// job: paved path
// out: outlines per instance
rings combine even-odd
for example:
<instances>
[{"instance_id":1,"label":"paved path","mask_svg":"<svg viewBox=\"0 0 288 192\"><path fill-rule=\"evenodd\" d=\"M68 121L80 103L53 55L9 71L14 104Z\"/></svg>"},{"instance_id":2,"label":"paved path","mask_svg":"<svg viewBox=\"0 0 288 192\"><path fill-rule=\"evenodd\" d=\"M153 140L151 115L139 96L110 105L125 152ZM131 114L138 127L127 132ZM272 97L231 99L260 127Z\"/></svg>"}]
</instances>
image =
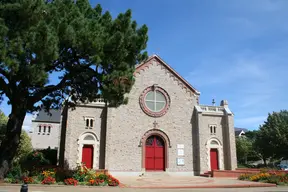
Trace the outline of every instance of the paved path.
<instances>
[{"instance_id":1,"label":"paved path","mask_svg":"<svg viewBox=\"0 0 288 192\"><path fill-rule=\"evenodd\" d=\"M182 177L178 176L162 175L160 176L152 176L134 177L128 176L130 177L119 176L117 177L123 185L122 187L135 188L191 188L216 188L237 187L254 187L276 186L271 184L256 182L242 181L232 178L209 178L193 176Z\"/></svg>"},{"instance_id":2,"label":"paved path","mask_svg":"<svg viewBox=\"0 0 288 192\"><path fill-rule=\"evenodd\" d=\"M101 192L209 192L242 192L245 190L245 192L265 192L288 191L288 187L281 187L249 188L244 188L246 189L240 188L235 189L230 188L230 189L225 188L211 189L136 189L130 188L108 187L98 188L76 187L29 187L29 192L96 192L94 191ZM0 186L0 192L19 192L20 190L19 186Z\"/></svg>"},{"instance_id":3,"label":"paved path","mask_svg":"<svg viewBox=\"0 0 288 192\"><path fill-rule=\"evenodd\" d=\"M148 176L136 177L128 176L130 177L119 176L117 177L121 183L120 187L102 187L74 186L67 186L63 185L57 186L29 185L29 192L75 192L81 191L86 192L90 192L97 190L97 192L121 192L140 191L146 192L156 191L160 192L165 191L212 191L243 191L245 186L245 192L250 191L288 191L288 188L280 188L274 187L276 185L262 183L258 182L254 182L242 181L236 179L222 178L208 178L192 176L183 177L179 176L161 175L146 175ZM21 186L0 185L0 192L19 192ZM267 188L258 188L265 186Z\"/></svg>"}]
</instances>

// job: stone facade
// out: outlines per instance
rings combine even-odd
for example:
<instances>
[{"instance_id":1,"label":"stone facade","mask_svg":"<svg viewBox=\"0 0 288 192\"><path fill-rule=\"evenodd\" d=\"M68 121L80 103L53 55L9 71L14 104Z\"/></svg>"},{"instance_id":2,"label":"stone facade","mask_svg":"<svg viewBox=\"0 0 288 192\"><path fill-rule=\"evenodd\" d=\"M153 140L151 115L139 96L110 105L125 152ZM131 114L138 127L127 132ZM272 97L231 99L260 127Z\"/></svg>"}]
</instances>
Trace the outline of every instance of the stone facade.
<instances>
[{"instance_id":1,"label":"stone facade","mask_svg":"<svg viewBox=\"0 0 288 192\"><path fill-rule=\"evenodd\" d=\"M145 172L147 166L145 160L146 156L146 141L151 135L159 136L164 142L164 171L175 174L179 174L198 175L207 171L211 170L210 159L210 149L217 149L217 161L218 169L235 169L237 161L236 159L233 115L229 109L227 101L223 101L220 106L210 106L198 105L200 93L181 77L159 57L154 55L144 63L136 67L135 78L135 83L132 89L128 95L129 101L127 105L123 105L117 108L105 107L104 103L98 102L77 106L75 110L67 109L65 114L62 118L62 129L60 145L60 164L65 164L70 168L75 168L77 164L81 162L82 148L85 144L85 140L83 134L90 134L96 139L91 141L94 147L93 168L98 169L106 169L113 174L141 174ZM146 111L149 107L142 103L146 93L154 90L158 90L164 94L166 104L158 113L150 113ZM93 119L94 123L92 129L86 127L86 119ZM155 109L162 103L155 103Z\"/></svg>"},{"instance_id":2,"label":"stone facade","mask_svg":"<svg viewBox=\"0 0 288 192\"><path fill-rule=\"evenodd\" d=\"M58 149L59 147L60 131L60 111L52 110L50 111L51 115L50 115L43 111L40 111L37 115L34 121L33 119L31 129L29 133L29 135L31 139L32 147L35 149L46 149L49 147L52 149Z\"/></svg>"},{"instance_id":3,"label":"stone facade","mask_svg":"<svg viewBox=\"0 0 288 192\"><path fill-rule=\"evenodd\" d=\"M46 149L49 147L52 149L58 149L59 145L60 129L60 123L56 123L44 122L46 123L40 122L33 122L32 125L32 130L29 135L30 135L32 146L35 149ZM50 126L50 133L48 133L48 129ZM39 133L39 127L41 127L41 131ZM46 127L46 131L44 133L44 127Z\"/></svg>"}]
</instances>

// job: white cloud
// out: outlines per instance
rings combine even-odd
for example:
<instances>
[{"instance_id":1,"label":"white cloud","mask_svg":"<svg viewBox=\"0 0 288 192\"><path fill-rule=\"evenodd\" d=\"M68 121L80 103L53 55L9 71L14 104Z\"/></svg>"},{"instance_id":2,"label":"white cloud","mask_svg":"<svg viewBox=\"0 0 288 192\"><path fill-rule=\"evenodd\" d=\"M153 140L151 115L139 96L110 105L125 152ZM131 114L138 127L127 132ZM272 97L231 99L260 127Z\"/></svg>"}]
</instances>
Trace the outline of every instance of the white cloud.
<instances>
[{"instance_id":1,"label":"white cloud","mask_svg":"<svg viewBox=\"0 0 288 192\"><path fill-rule=\"evenodd\" d=\"M232 110L235 114L235 126L242 127L252 128L254 129L259 127L259 124L262 124L267 117L267 114L272 111L283 109L288 107L283 96L287 93L286 89L287 83L286 79L288 56L287 57L288 48L270 51L262 52L246 52L242 54L235 54L231 57L215 58L205 59L186 79L199 90L203 94L200 98L201 103L205 103L210 102L210 100L204 101L201 98L213 99L211 98L207 98L206 95L215 95L226 98L229 97L229 104Z\"/></svg>"}]
</instances>

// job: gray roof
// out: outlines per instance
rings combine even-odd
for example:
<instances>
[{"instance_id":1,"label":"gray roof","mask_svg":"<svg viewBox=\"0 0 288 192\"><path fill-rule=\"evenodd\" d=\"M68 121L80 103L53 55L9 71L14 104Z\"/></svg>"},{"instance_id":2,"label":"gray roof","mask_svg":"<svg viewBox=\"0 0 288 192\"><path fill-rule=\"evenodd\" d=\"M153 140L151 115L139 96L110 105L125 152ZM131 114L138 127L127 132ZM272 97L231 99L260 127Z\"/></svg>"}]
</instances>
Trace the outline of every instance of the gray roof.
<instances>
[{"instance_id":1,"label":"gray roof","mask_svg":"<svg viewBox=\"0 0 288 192\"><path fill-rule=\"evenodd\" d=\"M43 110L39 111L39 112L36 117L35 120L32 121L37 122L49 122L60 123L61 115L61 109L57 110L53 109L49 109L51 110L48 112L52 114L50 115L46 112Z\"/></svg>"},{"instance_id":2,"label":"gray roof","mask_svg":"<svg viewBox=\"0 0 288 192\"><path fill-rule=\"evenodd\" d=\"M235 131L240 131L240 133L243 129L244 132L248 132L249 130L245 128L239 128L235 127L235 129L234 127Z\"/></svg>"},{"instance_id":3,"label":"gray roof","mask_svg":"<svg viewBox=\"0 0 288 192\"><path fill-rule=\"evenodd\" d=\"M249 130L245 128L239 128L235 127L234 130L235 128L235 135L237 136L242 132L240 131L248 132Z\"/></svg>"}]
</instances>

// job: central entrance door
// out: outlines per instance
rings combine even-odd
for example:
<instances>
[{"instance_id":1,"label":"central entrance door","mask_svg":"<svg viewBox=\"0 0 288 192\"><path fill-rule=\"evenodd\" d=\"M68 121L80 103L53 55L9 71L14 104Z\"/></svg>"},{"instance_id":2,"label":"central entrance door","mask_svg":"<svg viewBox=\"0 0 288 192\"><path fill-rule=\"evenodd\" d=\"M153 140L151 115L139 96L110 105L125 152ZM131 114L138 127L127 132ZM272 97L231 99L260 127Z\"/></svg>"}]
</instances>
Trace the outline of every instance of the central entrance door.
<instances>
[{"instance_id":1,"label":"central entrance door","mask_svg":"<svg viewBox=\"0 0 288 192\"><path fill-rule=\"evenodd\" d=\"M146 141L146 145L145 150L146 148L145 155L145 167L147 171L165 171L165 148L164 141L160 136L152 135L154 136L150 136Z\"/></svg>"},{"instance_id":2,"label":"central entrance door","mask_svg":"<svg viewBox=\"0 0 288 192\"><path fill-rule=\"evenodd\" d=\"M219 169L218 158L218 150L216 149L210 149L210 163L211 171L213 170L217 170Z\"/></svg>"},{"instance_id":3,"label":"central entrance door","mask_svg":"<svg viewBox=\"0 0 288 192\"><path fill-rule=\"evenodd\" d=\"M82 162L85 163L86 167L91 169L92 167L93 169L93 145L85 145L83 146L82 155Z\"/></svg>"}]
</instances>

